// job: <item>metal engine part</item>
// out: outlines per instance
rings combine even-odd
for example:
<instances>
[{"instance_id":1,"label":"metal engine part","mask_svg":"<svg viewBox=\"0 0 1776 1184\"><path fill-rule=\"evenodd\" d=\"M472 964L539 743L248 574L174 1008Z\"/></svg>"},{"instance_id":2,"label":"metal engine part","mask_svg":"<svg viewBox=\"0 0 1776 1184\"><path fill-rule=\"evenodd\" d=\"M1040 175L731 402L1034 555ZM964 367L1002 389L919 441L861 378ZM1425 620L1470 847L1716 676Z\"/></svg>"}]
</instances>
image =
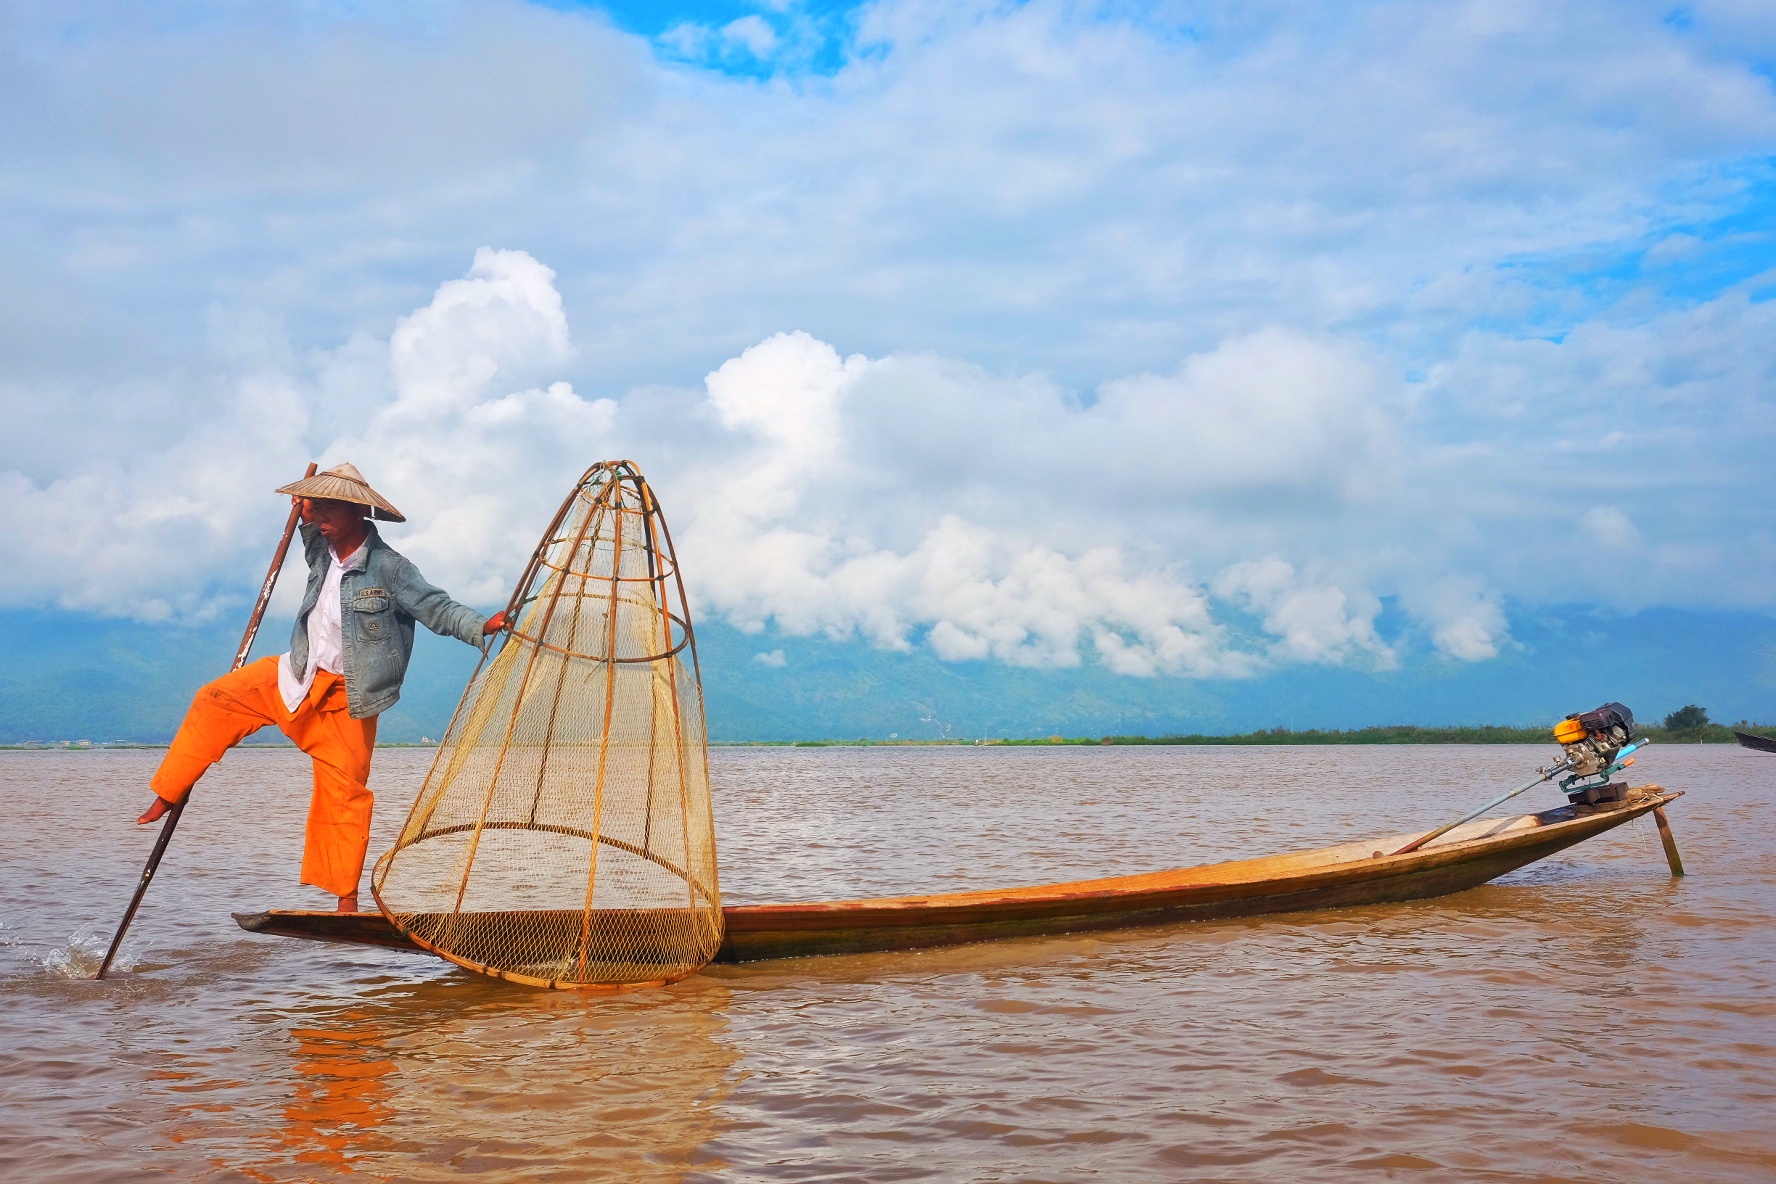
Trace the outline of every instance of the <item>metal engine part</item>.
<instances>
[{"instance_id":1,"label":"metal engine part","mask_svg":"<svg viewBox=\"0 0 1776 1184\"><path fill-rule=\"evenodd\" d=\"M1576 778L1595 776L1609 769L1622 749L1632 742L1636 735L1632 711L1622 704L1611 702L1591 711L1567 717L1558 730L1556 736L1563 739L1563 748L1569 768ZM1576 739L1564 740L1565 736L1578 729L1583 728L1583 734Z\"/></svg>"}]
</instances>

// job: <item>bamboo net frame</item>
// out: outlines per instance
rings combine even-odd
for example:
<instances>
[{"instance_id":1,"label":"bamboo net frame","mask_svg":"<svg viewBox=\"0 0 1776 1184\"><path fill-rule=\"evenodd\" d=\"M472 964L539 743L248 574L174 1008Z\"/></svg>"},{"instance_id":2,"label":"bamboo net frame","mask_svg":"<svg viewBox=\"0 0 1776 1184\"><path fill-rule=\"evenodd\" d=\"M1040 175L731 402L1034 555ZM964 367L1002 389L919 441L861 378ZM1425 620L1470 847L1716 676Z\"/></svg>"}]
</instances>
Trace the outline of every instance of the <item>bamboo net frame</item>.
<instances>
[{"instance_id":1,"label":"bamboo net frame","mask_svg":"<svg viewBox=\"0 0 1776 1184\"><path fill-rule=\"evenodd\" d=\"M568 496L535 549L508 606L508 631L496 654L482 657L398 839L376 865L371 885L379 907L400 930L418 944L471 970L537 987L619 991L676 981L706 965L722 942L722 920L700 675L691 621L671 537L652 489L632 461L594 464Z\"/></svg>"}]
</instances>

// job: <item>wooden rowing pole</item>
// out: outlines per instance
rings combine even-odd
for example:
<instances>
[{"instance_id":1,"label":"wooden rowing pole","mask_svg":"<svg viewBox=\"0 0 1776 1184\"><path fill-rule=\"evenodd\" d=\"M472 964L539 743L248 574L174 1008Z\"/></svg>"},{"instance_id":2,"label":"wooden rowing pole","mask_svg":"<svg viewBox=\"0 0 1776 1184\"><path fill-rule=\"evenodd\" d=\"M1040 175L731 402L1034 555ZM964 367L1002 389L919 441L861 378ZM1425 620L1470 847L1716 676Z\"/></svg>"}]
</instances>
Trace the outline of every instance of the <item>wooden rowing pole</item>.
<instances>
[{"instance_id":1,"label":"wooden rowing pole","mask_svg":"<svg viewBox=\"0 0 1776 1184\"><path fill-rule=\"evenodd\" d=\"M94 978L105 979L163 857L189 796L171 806L144 868L131 901ZM299 520L300 506L292 505L282 536L262 585L255 605L230 670L239 670L246 662L264 614L274 590ZM315 476L317 465L311 462L307 467L305 478Z\"/></svg>"},{"instance_id":2,"label":"wooden rowing pole","mask_svg":"<svg viewBox=\"0 0 1776 1184\"><path fill-rule=\"evenodd\" d=\"M1420 836L1391 854L1395 856L1410 854L1455 828L1473 820L1495 807L1551 779L1563 770L1563 765L1548 769L1540 770L1538 777L1515 789L1498 796L1482 806L1445 825ZM1375 855L1379 858L1384 853L1377 851Z\"/></svg>"}]
</instances>

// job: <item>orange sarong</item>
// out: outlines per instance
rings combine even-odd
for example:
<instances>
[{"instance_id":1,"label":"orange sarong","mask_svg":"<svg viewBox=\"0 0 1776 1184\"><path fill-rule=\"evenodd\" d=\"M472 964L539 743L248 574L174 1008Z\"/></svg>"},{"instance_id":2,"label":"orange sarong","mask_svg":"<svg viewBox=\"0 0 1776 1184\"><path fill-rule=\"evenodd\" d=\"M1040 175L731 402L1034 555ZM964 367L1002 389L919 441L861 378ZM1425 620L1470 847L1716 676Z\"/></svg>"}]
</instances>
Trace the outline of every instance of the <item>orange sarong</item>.
<instances>
[{"instance_id":1,"label":"orange sarong","mask_svg":"<svg viewBox=\"0 0 1776 1184\"><path fill-rule=\"evenodd\" d=\"M268 656L201 687L151 784L155 794L169 802L177 802L226 751L266 725L276 726L313 760L314 779L300 880L341 897L357 892L366 854L374 797L366 784L375 743L377 718L358 720L349 717L343 676L318 670L308 695L293 714L286 709L278 685L278 658Z\"/></svg>"}]
</instances>

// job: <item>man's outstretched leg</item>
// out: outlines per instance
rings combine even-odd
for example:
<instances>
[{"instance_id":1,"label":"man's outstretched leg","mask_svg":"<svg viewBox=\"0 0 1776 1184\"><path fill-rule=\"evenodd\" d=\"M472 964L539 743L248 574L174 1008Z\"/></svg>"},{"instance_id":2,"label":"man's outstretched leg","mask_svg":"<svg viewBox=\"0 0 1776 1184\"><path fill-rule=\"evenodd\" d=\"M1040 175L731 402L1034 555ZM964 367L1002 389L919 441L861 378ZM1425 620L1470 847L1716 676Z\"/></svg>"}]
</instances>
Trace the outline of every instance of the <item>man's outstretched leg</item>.
<instances>
[{"instance_id":1,"label":"man's outstretched leg","mask_svg":"<svg viewBox=\"0 0 1776 1184\"><path fill-rule=\"evenodd\" d=\"M366 857L374 797L367 784L376 736L377 718L353 720L348 713L344 683L340 676L321 671L309 700L289 731L293 742L313 759L314 785L307 824L301 881L337 895L339 912L358 911L358 887Z\"/></svg>"},{"instance_id":2,"label":"man's outstretched leg","mask_svg":"<svg viewBox=\"0 0 1776 1184\"><path fill-rule=\"evenodd\" d=\"M277 699L277 658L268 657L218 678L199 690L150 785L156 795L154 803L137 819L138 825L154 822L185 797L197 780L229 749L264 726L280 724L281 703Z\"/></svg>"}]
</instances>

